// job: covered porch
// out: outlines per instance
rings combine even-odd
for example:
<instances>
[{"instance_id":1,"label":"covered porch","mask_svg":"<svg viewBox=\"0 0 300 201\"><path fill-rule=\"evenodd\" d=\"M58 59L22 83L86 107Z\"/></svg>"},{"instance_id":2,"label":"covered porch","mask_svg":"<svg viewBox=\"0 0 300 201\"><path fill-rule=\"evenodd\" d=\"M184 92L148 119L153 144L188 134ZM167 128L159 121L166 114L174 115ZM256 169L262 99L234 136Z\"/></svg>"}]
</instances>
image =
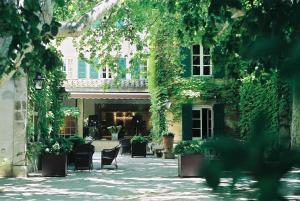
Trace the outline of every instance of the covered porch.
<instances>
[{"instance_id":1,"label":"covered porch","mask_svg":"<svg viewBox=\"0 0 300 201\"><path fill-rule=\"evenodd\" d=\"M76 123L75 128L72 129L73 134L77 134L82 137L91 136L96 140L106 142L111 140L116 141L121 138L130 138L135 135L140 134L147 136L150 134L151 125L150 116L151 118L150 107L150 97L149 93L77 93L71 92L71 97L65 102L65 106L76 107L80 110L80 115L75 119L73 119L73 124ZM122 126L117 139L112 137L111 133L108 128L112 126ZM71 122L69 126L65 124L65 132L67 131L67 127L72 126ZM67 132L63 134L68 135ZM99 142L96 144L103 144Z\"/></svg>"}]
</instances>

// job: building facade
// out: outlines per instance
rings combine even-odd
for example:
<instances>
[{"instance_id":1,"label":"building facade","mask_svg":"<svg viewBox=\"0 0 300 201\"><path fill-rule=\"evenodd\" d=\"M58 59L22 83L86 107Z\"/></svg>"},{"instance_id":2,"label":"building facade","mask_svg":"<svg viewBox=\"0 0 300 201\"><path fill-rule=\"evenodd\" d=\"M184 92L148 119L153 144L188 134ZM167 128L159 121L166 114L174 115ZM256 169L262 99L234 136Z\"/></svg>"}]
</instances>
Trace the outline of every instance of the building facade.
<instances>
[{"instance_id":1,"label":"building facade","mask_svg":"<svg viewBox=\"0 0 300 201\"><path fill-rule=\"evenodd\" d=\"M147 73L147 62L143 61L139 62L138 66L133 68L129 63L130 59L128 51L131 51L131 46L124 41L120 58L118 58L118 68L122 69L121 74L117 75L107 65L98 69L93 65L86 62L79 58L79 54L74 46L71 38L67 38L62 43L59 48L62 52L65 65L63 70L66 72L66 80L64 83L65 90L70 93L70 97L65 103L66 107L75 108L79 109L79 116L65 116L65 126L61 130L61 135L66 136L72 135L87 136L89 135L96 139L103 140L112 140L111 133L108 128L112 126L123 126L118 137L131 137L136 134L149 135L151 127L150 116L150 95L148 90ZM119 80L115 80L118 75Z\"/></svg>"},{"instance_id":2,"label":"building facade","mask_svg":"<svg viewBox=\"0 0 300 201\"><path fill-rule=\"evenodd\" d=\"M169 131L175 133L175 141L186 140L201 140L224 134L225 133L230 133L234 134L238 133L238 120L239 116L236 111L230 111L231 105L224 104L224 100L221 96L222 92L222 87L215 87L217 88L210 91L212 91L209 98L204 96L211 92L195 91L200 94L198 97L194 98L189 102L182 105L181 117L178 121L174 122L169 125ZM193 79L204 79L217 86L224 86L226 82L225 73L225 69L216 69L213 65L211 55L211 48L201 44L195 44L188 48L182 48L183 60L182 62L183 66L183 77L190 80ZM168 118L171 123L172 114L168 114Z\"/></svg>"}]
</instances>

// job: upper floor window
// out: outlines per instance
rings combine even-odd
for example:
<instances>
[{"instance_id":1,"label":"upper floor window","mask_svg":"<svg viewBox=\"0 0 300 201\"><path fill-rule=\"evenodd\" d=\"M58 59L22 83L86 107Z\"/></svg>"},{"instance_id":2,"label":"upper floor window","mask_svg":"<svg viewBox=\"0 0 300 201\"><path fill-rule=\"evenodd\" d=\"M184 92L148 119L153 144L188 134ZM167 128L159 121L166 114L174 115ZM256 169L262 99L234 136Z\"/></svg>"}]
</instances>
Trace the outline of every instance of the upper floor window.
<instances>
[{"instance_id":1,"label":"upper floor window","mask_svg":"<svg viewBox=\"0 0 300 201\"><path fill-rule=\"evenodd\" d=\"M112 73L110 68L104 67L100 70L100 78L105 78L103 79L112 78Z\"/></svg>"},{"instance_id":2,"label":"upper floor window","mask_svg":"<svg viewBox=\"0 0 300 201\"><path fill-rule=\"evenodd\" d=\"M66 79L72 79L72 76L73 70L72 70L74 66L74 59L70 58L66 58L64 63L66 64L64 65L62 70L66 73Z\"/></svg>"},{"instance_id":3,"label":"upper floor window","mask_svg":"<svg viewBox=\"0 0 300 201\"><path fill-rule=\"evenodd\" d=\"M212 75L212 69L211 54L210 47L205 46L198 44L192 46L192 75L197 76L208 76Z\"/></svg>"},{"instance_id":4,"label":"upper floor window","mask_svg":"<svg viewBox=\"0 0 300 201\"><path fill-rule=\"evenodd\" d=\"M143 79L147 79L147 60L142 60L142 62L140 64L140 78Z\"/></svg>"}]
</instances>

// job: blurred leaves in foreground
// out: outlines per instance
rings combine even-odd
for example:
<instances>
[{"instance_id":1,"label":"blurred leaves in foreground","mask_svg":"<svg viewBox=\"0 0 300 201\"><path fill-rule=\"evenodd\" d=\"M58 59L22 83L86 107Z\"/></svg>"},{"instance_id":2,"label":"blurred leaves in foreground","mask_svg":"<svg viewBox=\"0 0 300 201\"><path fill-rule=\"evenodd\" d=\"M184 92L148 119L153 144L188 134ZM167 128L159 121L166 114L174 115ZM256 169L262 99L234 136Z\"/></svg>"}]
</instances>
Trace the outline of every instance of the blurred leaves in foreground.
<instances>
[{"instance_id":1,"label":"blurred leaves in foreground","mask_svg":"<svg viewBox=\"0 0 300 201\"><path fill-rule=\"evenodd\" d=\"M300 163L300 152L297 150L293 150L278 141L278 134L269 132L265 125L265 115L263 114L258 115L253 124L254 128L250 138L246 141L241 141L226 135L215 138L206 142L206 145L215 155L214 159L210 160L205 167L204 174L208 185L214 189L217 189L220 182L220 178L224 175L224 172L228 173L232 179L232 188L235 184L241 176L246 174L250 176L257 182L251 187L259 189L258 200L285 200L281 192L280 193L281 178L294 167L299 167Z\"/></svg>"}]
</instances>

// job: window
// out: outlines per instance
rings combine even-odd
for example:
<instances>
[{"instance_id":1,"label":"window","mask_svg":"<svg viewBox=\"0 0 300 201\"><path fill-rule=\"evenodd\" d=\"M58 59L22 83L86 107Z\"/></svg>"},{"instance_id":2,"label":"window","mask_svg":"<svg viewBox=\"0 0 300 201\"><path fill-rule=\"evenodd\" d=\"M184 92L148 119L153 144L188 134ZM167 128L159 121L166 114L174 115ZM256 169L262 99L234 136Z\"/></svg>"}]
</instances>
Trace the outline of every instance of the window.
<instances>
[{"instance_id":1,"label":"window","mask_svg":"<svg viewBox=\"0 0 300 201\"><path fill-rule=\"evenodd\" d=\"M140 78L143 79L147 79L147 60L142 60L142 62L140 64Z\"/></svg>"},{"instance_id":2,"label":"window","mask_svg":"<svg viewBox=\"0 0 300 201\"><path fill-rule=\"evenodd\" d=\"M105 78L103 79L112 78L112 76L111 69L106 67L105 67L101 69L100 72L100 78Z\"/></svg>"},{"instance_id":3,"label":"window","mask_svg":"<svg viewBox=\"0 0 300 201\"><path fill-rule=\"evenodd\" d=\"M66 58L64 63L66 64L64 65L62 70L66 73L66 79L72 79L72 72L73 72L72 70L74 66L74 59L70 58Z\"/></svg>"},{"instance_id":4,"label":"window","mask_svg":"<svg viewBox=\"0 0 300 201\"><path fill-rule=\"evenodd\" d=\"M212 107L208 106L193 106L192 115L192 132L193 138L205 139L213 136L213 120Z\"/></svg>"},{"instance_id":5,"label":"window","mask_svg":"<svg viewBox=\"0 0 300 201\"><path fill-rule=\"evenodd\" d=\"M66 136L75 135L77 132L77 122L76 124L77 120L76 117L69 116L65 116L64 119L64 125L60 130L61 135Z\"/></svg>"},{"instance_id":6,"label":"window","mask_svg":"<svg viewBox=\"0 0 300 201\"><path fill-rule=\"evenodd\" d=\"M210 47L208 47L200 45L193 45L192 48L192 74L195 76L208 76L212 75L212 64L211 60Z\"/></svg>"}]
</instances>

